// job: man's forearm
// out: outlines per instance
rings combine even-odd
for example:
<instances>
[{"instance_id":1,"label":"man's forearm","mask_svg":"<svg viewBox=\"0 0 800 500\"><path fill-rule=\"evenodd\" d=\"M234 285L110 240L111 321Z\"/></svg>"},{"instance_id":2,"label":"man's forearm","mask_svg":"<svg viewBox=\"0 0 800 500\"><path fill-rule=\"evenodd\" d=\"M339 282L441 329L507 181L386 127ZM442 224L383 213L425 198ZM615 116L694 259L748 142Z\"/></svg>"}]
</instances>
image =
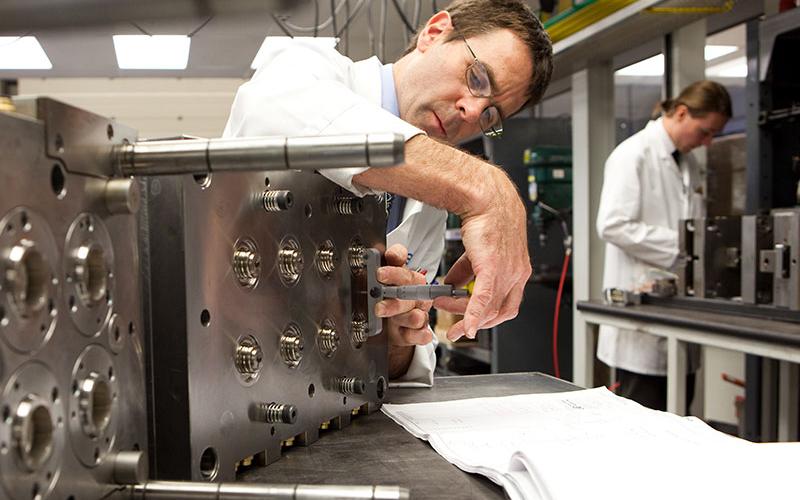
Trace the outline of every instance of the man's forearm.
<instances>
[{"instance_id":1,"label":"man's forearm","mask_svg":"<svg viewBox=\"0 0 800 500\"><path fill-rule=\"evenodd\" d=\"M390 346L389 351L388 368L388 372L390 380L403 376L407 372L413 358L415 346L411 345L412 346Z\"/></svg>"},{"instance_id":2,"label":"man's forearm","mask_svg":"<svg viewBox=\"0 0 800 500\"><path fill-rule=\"evenodd\" d=\"M412 137L406 144L405 153L405 164L400 166L368 170L352 178L354 182L369 188L399 194L457 214L462 216L486 210L496 200L501 192L516 191L514 185L502 170L488 163L452 147L440 143L423 135Z\"/></svg>"}]
</instances>

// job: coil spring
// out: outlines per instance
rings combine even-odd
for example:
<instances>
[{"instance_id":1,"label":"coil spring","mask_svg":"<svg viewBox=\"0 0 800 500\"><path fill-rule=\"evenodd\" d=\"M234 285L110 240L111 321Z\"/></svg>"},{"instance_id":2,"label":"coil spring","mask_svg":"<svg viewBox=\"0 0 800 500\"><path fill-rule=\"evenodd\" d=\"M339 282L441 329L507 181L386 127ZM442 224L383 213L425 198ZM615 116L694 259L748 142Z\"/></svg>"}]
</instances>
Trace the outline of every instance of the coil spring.
<instances>
[{"instance_id":1,"label":"coil spring","mask_svg":"<svg viewBox=\"0 0 800 500\"><path fill-rule=\"evenodd\" d=\"M363 394L365 390L365 383L358 377L337 377L335 384L338 391L343 394Z\"/></svg>"},{"instance_id":2,"label":"coil spring","mask_svg":"<svg viewBox=\"0 0 800 500\"><path fill-rule=\"evenodd\" d=\"M342 195L337 195L333 201L333 208L334 212L340 215L350 215L360 213L363 209L363 200L360 198Z\"/></svg>"},{"instance_id":3,"label":"coil spring","mask_svg":"<svg viewBox=\"0 0 800 500\"><path fill-rule=\"evenodd\" d=\"M299 245L295 239L289 237L285 242L279 252L279 269L282 279L289 284L295 283L300 277L303 270L304 264L302 253Z\"/></svg>"},{"instance_id":4,"label":"coil spring","mask_svg":"<svg viewBox=\"0 0 800 500\"><path fill-rule=\"evenodd\" d=\"M270 403L259 403L257 408L259 420L269 423L285 423L292 424L296 419L296 409L293 405L281 404L272 402Z\"/></svg>"},{"instance_id":5,"label":"coil spring","mask_svg":"<svg viewBox=\"0 0 800 500\"><path fill-rule=\"evenodd\" d=\"M351 322L351 333L353 342L357 347L367 341L367 335L368 331L367 326L367 321L362 313L356 313Z\"/></svg>"},{"instance_id":6,"label":"coil spring","mask_svg":"<svg viewBox=\"0 0 800 500\"><path fill-rule=\"evenodd\" d=\"M333 242L327 240L321 245L317 251L316 262L317 270L325 277L330 277L333 273L336 267L336 254Z\"/></svg>"},{"instance_id":7,"label":"coil spring","mask_svg":"<svg viewBox=\"0 0 800 500\"><path fill-rule=\"evenodd\" d=\"M261 204L266 212L276 212L289 209L293 204L293 196L291 192L287 190L266 190L262 193L261 200Z\"/></svg>"},{"instance_id":8,"label":"coil spring","mask_svg":"<svg viewBox=\"0 0 800 500\"><path fill-rule=\"evenodd\" d=\"M280 340L280 353L285 363L291 367L294 367L298 365L302 357L302 352L304 345L300 329L294 324L290 324L284 331Z\"/></svg>"},{"instance_id":9,"label":"coil spring","mask_svg":"<svg viewBox=\"0 0 800 500\"><path fill-rule=\"evenodd\" d=\"M250 377L257 375L261 367L263 359L263 353L257 341L251 335L241 340L236 350L235 361L236 367L240 374Z\"/></svg>"},{"instance_id":10,"label":"coil spring","mask_svg":"<svg viewBox=\"0 0 800 500\"><path fill-rule=\"evenodd\" d=\"M260 275L260 255L254 242L248 238L240 241L236 244L233 257L233 263L234 273L242 286L253 288L257 283Z\"/></svg>"},{"instance_id":11,"label":"coil spring","mask_svg":"<svg viewBox=\"0 0 800 500\"><path fill-rule=\"evenodd\" d=\"M366 267L366 247L358 240L352 242L348 252L348 262L352 273L356 275L363 273Z\"/></svg>"},{"instance_id":12,"label":"coil spring","mask_svg":"<svg viewBox=\"0 0 800 500\"><path fill-rule=\"evenodd\" d=\"M335 325L330 319L325 319L318 333L318 342L320 350L325 357L331 357L338 347L339 339L339 335L335 328Z\"/></svg>"}]
</instances>

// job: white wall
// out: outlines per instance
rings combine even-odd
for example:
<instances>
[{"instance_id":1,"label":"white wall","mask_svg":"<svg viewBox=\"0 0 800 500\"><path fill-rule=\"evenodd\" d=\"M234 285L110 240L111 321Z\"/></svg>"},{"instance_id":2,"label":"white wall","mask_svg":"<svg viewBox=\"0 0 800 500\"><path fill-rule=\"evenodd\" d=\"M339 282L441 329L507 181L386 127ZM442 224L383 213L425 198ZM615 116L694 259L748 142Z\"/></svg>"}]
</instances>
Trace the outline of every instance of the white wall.
<instances>
[{"instance_id":1,"label":"white wall","mask_svg":"<svg viewBox=\"0 0 800 500\"><path fill-rule=\"evenodd\" d=\"M744 389L722 380L721 374L726 373L741 380L745 379L745 367L744 354L722 349L710 347L705 347L703 351L703 372L705 387L705 398L704 419L737 425L734 405L736 396L744 396Z\"/></svg>"},{"instance_id":2,"label":"white wall","mask_svg":"<svg viewBox=\"0 0 800 500\"><path fill-rule=\"evenodd\" d=\"M22 96L47 96L113 119L138 130L140 138L156 138L185 134L206 137L218 137L223 131L236 90L246 80L234 78L36 78L38 79L19 79L18 93Z\"/></svg>"}]
</instances>

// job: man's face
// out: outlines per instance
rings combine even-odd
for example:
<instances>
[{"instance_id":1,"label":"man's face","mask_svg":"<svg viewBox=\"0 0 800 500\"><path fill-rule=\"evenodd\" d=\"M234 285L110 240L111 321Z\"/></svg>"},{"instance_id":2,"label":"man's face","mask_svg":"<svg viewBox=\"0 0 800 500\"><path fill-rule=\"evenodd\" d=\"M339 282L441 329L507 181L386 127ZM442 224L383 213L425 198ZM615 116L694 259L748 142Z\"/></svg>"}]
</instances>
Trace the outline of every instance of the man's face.
<instances>
[{"instance_id":1,"label":"man's face","mask_svg":"<svg viewBox=\"0 0 800 500\"><path fill-rule=\"evenodd\" d=\"M467 38L467 43L459 37L445 43L444 38L449 31L445 29L436 32L431 38L421 38L412 62L407 67L406 77L397 88L398 101L401 118L427 132L429 136L454 144L482 132L479 122L480 115L490 105L497 106L502 118L506 118L520 109L527 99L526 92L532 73L532 66L527 45L509 30L498 30L478 36ZM488 69L492 86L493 97L476 97L471 94L466 82L466 70L474 60L466 44L468 43L477 57Z\"/></svg>"},{"instance_id":2,"label":"man's face","mask_svg":"<svg viewBox=\"0 0 800 500\"><path fill-rule=\"evenodd\" d=\"M686 153L700 146L708 146L715 135L721 132L727 122L727 118L722 114L715 112L711 112L702 117L694 117L690 114L685 106L679 106L674 115L675 123L675 138L676 148L682 153Z\"/></svg>"}]
</instances>

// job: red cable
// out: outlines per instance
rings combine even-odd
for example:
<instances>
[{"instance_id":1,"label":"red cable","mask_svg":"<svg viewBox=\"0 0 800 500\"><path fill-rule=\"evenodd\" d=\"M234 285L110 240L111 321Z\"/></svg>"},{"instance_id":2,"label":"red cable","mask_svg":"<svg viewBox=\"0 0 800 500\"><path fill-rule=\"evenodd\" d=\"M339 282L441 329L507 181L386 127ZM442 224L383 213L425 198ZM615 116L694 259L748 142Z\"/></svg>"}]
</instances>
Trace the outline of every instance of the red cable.
<instances>
[{"instance_id":1,"label":"red cable","mask_svg":"<svg viewBox=\"0 0 800 500\"><path fill-rule=\"evenodd\" d=\"M561 301L564 283L566 278L571 252L569 247L565 253L562 270L559 283L554 314L553 327L553 358L554 374L556 378L560 378L560 371L558 353L558 325Z\"/></svg>"}]
</instances>

